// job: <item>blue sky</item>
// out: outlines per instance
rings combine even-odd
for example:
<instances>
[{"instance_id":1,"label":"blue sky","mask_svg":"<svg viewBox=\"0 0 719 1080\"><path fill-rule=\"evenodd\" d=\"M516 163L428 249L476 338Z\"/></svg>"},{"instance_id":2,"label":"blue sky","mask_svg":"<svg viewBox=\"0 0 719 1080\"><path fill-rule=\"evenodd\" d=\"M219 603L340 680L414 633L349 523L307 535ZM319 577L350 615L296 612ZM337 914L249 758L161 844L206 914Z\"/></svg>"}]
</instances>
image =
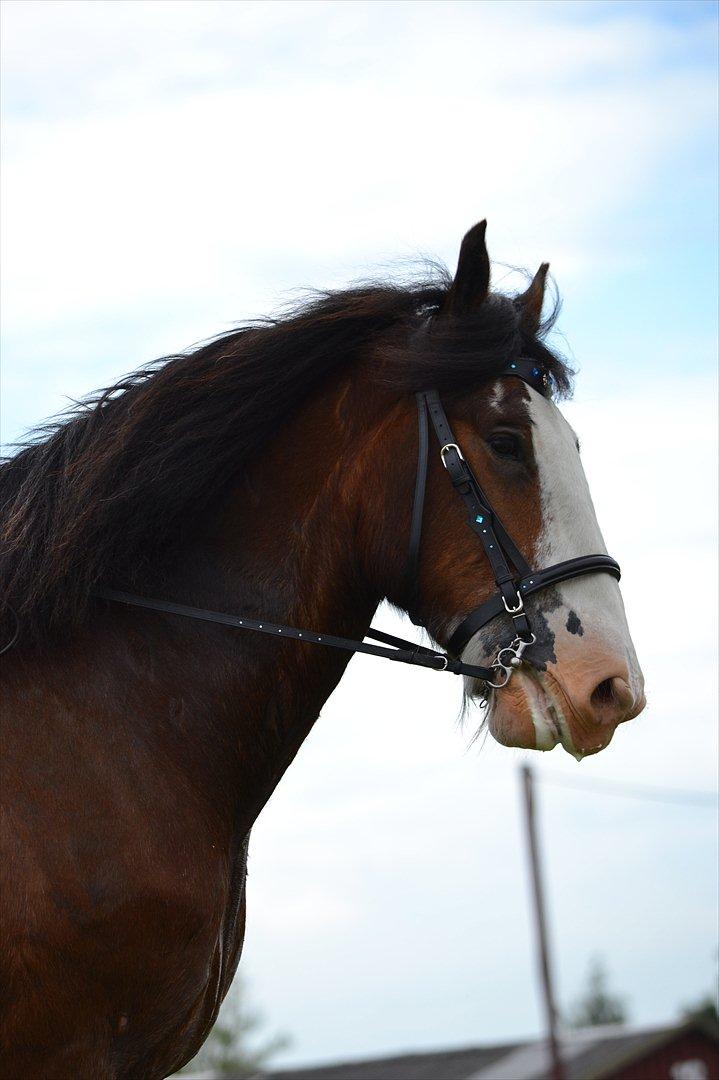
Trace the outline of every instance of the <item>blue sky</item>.
<instances>
[{"instance_id":1,"label":"blue sky","mask_svg":"<svg viewBox=\"0 0 719 1080\"><path fill-rule=\"evenodd\" d=\"M717 241L716 5L712 3L396 3L36 2L5 0L2 33L4 123L2 436L7 443L64 404L142 363L277 307L299 287L335 285L372 274L406 273L427 254L453 264L463 231L486 215L497 283L514 285L508 266L534 267L548 257L564 300L560 340L581 372L568 414L581 436L587 471L609 548L624 564L624 599L649 688L649 709L595 760L530 759L562 775L716 789L715 625L711 605L687 601L686 567L698 573L706 596L714 596ZM284 1060L296 1061L499 1039L539 1030L515 769L527 756L489 743L472 751L456 725L460 688L437 685L430 674L387 672L361 657L351 667L254 832L245 969L253 1000L296 1041ZM545 787L541 797L560 1000L566 1004L577 992L592 954L601 953L638 1022L661 1021L712 984L716 951L716 816L710 809L673 807Z\"/></svg>"}]
</instances>

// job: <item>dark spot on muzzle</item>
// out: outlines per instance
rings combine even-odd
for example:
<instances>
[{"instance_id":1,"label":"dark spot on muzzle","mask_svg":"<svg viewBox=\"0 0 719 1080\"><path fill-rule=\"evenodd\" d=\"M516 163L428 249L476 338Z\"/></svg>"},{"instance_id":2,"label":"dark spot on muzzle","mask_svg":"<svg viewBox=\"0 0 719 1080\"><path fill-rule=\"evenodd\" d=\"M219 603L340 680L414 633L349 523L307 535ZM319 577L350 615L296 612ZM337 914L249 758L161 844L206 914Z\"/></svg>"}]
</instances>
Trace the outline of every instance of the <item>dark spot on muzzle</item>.
<instances>
[{"instance_id":1,"label":"dark spot on muzzle","mask_svg":"<svg viewBox=\"0 0 719 1080\"><path fill-rule=\"evenodd\" d=\"M569 633L581 636L583 636L584 631L580 619L572 609L569 614L566 624L566 628Z\"/></svg>"},{"instance_id":2,"label":"dark spot on muzzle","mask_svg":"<svg viewBox=\"0 0 719 1080\"><path fill-rule=\"evenodd\" d=\"M548 662L556 664L557 658L554 649L555 637L548 624L546 615L560 607L562 602L555 589L551 589L532 599L527 605L532 630L537 640L526 652L524 658L531 666L538 670L545 671Z\"/></svg>"},{"instance_id":3,"label":"dark spot on muzzle","mask_svg":"<svg viewBox=\"0 0 719 1080\"><path fill-rule=\"evenodd\" d=\"M527 649L522 659L537 670L545 671L548 662L556 664L557 658L554 649L555 636L549 627L546 616L561 606L562 602L555 589L547 589L538 597L528 598L525 602L525 607L530 619L532 631L536 638L535 643ZM500 649L508 646L515 635L510 619L498 616L490 625L479 633L480 653L487 662L494 658Z\"/></svg>"}]
</instances>

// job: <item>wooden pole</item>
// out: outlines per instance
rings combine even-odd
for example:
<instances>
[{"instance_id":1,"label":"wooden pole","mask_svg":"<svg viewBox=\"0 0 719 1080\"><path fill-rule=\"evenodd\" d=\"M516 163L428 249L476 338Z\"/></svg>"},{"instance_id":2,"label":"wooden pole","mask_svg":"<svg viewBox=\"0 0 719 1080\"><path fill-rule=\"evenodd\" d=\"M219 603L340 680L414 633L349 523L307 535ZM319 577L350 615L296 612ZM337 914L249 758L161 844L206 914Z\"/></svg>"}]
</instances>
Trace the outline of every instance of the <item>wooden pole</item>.
<instances>
[{"instance_id":1,"label":"wooden pole","mask_svg":"<svg viewBox=\"0 0 719 1080\"><path fill-rule=\"evenodd\" d=\"M539 964L547 1037L547 1043L550 1055L552 1080L565 1080L565 1072L561 1056L557 1033L557 1012L554 1000L548 938L545 913L544 894L541 870L541 862L536 823L533 770L525 764L522 771L526 829L532 886L539 958Z\"/></svg>"}]
</instances>

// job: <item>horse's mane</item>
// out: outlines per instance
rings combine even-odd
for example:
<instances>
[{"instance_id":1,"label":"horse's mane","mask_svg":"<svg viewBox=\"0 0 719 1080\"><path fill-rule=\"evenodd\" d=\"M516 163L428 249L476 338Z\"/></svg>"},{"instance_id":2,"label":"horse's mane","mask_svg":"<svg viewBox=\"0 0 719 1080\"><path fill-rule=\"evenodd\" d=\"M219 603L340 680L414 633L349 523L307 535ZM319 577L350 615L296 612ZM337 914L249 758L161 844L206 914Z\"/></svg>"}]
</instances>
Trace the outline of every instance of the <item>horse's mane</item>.
<instances>
[{"instance_id":1,"label":"horse's mane","mask_svg":"<svg viewBox=\"0 0 719 1080\"><path fill-rule=\"evenodd\" d=\"M439 272L433 279L415 285L372 285L319 294L284 316L231 331L191 351L157 360L96 394L32 433L16 454L0 464L0 519L3 537L0 564L3 597L21 619L24 635L37 640L54 627L77 625L87 610L92 590L101 582L137 588L158 560L188 541L188 526L221 504L223 496L259 447L266 443L323 381L361 356L375 358L376 377L405 393L436 386L442 391L467 390L520 353L542 359L557 392L568 390L570 371L539 340L525 339L515 301L493 294L470 319L433 319L431 333L422 332L446 296L451 280Z\"/></svg>"}]
</instances>

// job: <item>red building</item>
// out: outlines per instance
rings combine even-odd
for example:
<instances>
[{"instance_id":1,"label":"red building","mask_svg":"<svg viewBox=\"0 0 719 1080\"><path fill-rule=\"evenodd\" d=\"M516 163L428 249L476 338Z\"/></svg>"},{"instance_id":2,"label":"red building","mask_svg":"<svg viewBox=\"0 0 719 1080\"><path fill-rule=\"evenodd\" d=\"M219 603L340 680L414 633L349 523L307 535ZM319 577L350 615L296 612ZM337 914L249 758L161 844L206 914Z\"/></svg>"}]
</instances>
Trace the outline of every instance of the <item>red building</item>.
<instances>
[{"instance_id":1,"label":"red building","mask_svg":"<svg viewBox=\"0 0 719 1080\"><path fill-rule=\"evenodd\" d=\"M697 1018L671 1026L636 1028L625 1026L593 1027L564 1033L561 1038L561 1050L567 1080L719 1080L719 1024L703 1018ZM387 1057L267 1073L267 1080L545 1080L550 1074L546 1044L542 1041L526 1041L517 1043Z\"/></svg>"}]
</instances>

